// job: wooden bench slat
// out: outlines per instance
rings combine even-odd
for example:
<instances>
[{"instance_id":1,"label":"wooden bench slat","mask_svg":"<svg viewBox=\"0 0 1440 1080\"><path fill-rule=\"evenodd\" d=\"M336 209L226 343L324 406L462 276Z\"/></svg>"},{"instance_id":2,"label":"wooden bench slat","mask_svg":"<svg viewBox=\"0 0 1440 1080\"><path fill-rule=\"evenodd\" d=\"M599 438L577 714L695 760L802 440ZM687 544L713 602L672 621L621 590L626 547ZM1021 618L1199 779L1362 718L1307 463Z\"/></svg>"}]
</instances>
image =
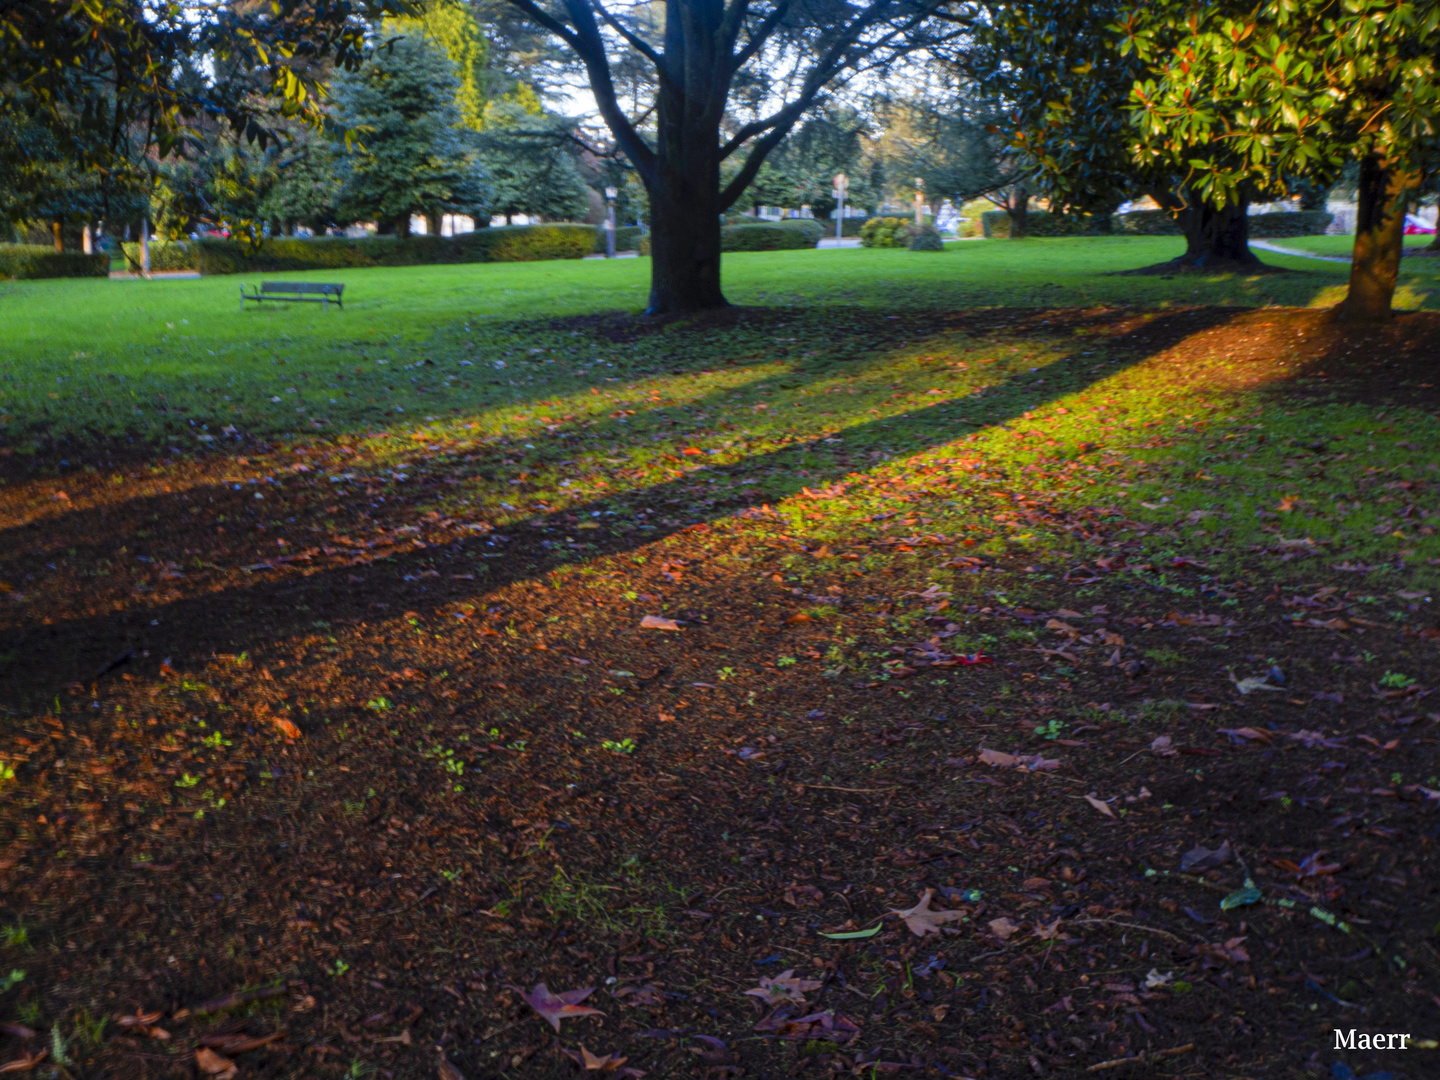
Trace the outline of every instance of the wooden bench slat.
<instances>
[{"instance_id":1,"label":"wooden bench slat","mask_svg":"<svg viewBox=\"0 0 1440 1080\"><path fill-rule=\"evenodd\" d=\"M262 281L259 291L246 293L244 283L240 285L242 311L245 300L258 302L269 300L289 302L316 302L327 306L332 300L343 309L343 297L344 285L339 283L293 282Z\"/></svg>"}]
</instances>

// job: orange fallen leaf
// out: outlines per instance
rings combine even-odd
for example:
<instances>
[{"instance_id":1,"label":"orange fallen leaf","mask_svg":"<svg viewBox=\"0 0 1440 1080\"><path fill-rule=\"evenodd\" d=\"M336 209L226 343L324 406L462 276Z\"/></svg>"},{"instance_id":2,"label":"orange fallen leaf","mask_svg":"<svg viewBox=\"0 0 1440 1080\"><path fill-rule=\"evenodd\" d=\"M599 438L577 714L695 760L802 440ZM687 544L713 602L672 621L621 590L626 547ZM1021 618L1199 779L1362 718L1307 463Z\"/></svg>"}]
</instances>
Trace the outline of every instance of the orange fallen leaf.
<instances>
[{"instance_id":1,"label":"orange fallen leaf","mask_svg":"<svg viewBox=\"0 0 1440 1080\"><path fill-rule=\"evenodd\" d=\"M237 1075L238 1069L235 1063L206 1047L201 1047L195 1051L196 1064L202 1074L222 1080L230 1080Z\"/></svg>"},{"instance_id":2,"label":"orange fallen leaf","mask_svg":"<svg viewBox=\"0 0 1440 1080\"><path fill-rule=\"evenodd\" d=\"M1114 812L1107 803L1091 794L1088 794L1083 797L1091 806L1106 816L1112 818L1116 816Z\"/></svg>"},{"instance_id":3,"label":"orange fallen leaf","mask_svg":"<svg viewBox=\"0 0 1440 1080\"><path fill-rule=\"evenodd\" d=\"M298 739L301 735L301 731L294 723L287 719L279 716L271 717L271 721L278 730L289 739Z\"/></svg>"}]
</instances>

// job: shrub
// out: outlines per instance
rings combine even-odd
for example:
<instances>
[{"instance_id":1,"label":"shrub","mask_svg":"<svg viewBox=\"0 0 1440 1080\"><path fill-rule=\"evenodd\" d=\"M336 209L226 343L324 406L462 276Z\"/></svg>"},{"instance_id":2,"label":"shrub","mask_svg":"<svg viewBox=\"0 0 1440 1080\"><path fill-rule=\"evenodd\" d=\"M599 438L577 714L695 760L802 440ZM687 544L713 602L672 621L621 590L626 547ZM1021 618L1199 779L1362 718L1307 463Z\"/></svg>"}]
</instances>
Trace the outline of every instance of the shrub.
<instances>
[{"instance_id":1,"label":"shrub","mask_svg":"<svg viewBox=\"0 0 1440 1080\"><path fill-rule=\"evenodd\" d=\"M199 269L199 251L193 244L185 242L151 242L150 247L150 270L155 271L191 271ZM129 242L119 245L128 266L132 269L138 271L141 263L139 242Z\"/></svg>"},{"instance_id":2,"label":"shrub","mask_svg":"<svg viewBox=\"0 0 1440 1080\"><path fill-rule=\"evenodd\" d=\"M580 258L594 250L596 229L592 226L559 223L487 228L450 237L413 236L402 239L395 237L271 238L253 249L242 241L208 238L194 242L198 250L197 267L206 275L249 272L489 262L534 261L565 258Z\"/></svg>"},{"instance_id":3,"label":"shrub","mask_svg":"<svg viewBox=\"0 0 1440 1080\"><path fill-rule=\"evenodd\" d=\"M841 235L845 237L858 237L865 222L870 219L862 217L846 217L843 222ZM833 218L815 220L822 228L822 237L833 238L835 234L835 221Z\"/></svg>"},{"instance_id":4,"label":"shrub","mask_svg":"<svg viewBox=\"0 0 1440 1080\"><path fill-rule=\"evenodd\" d=\"M907 224L906 219L891 217L870 217L864 223L859 233L863 247L897 247L902 245L903 241L897 239L896 233Z\"/></svg>"},{"instance_id":5,"label":"shrub","mask_svg":"<svg viewBox=\"0 0 1440 1080\"><path fill-rule=\"evenodd\" d=\"M909 251L944 252L944 243L940 232L932 225L926 225L916 226L912 224L905 231L909 235L908 247Z\"/></svg>"},{"instance_id":6,"label":"shrub","mask_svg":"<svg viewBox=\"0 0 1440 1080\"><path fill-rule=\"evenodd\" d=\"M639 226L617 224L615 232L615 248L616 252L625 251L639 251L641 231ZM591 254L604 254L606 250L606 230L603 223L595 227L595 240Z\"/></svg>"},{"instance_id":7,"label":"shrub","mask_svg":"<svg viewBox=\"0 0 1440 1080\"><path fill-rule=\"evenodd\" d=\"M88 255L77 252L56 253L51 246L38 245L0 244L0 278L23 280L51 278L105 277L109 274L111 256L101 253Z\"/></svg>"},{"instance_id":8,"label":"shrub","mask_svg":"<svg viewBox=\"0 0 1440 1080\"><path fill-rule=\"evenodd\" d=\"M762 251L805 248L813 248L820 237L812 230L790 227L781 223L725 226L721 228L721 247L724 252Z\"/></svg>"},{"instance_id":9,"label":"shrub","mask_svg":"<svg viewBox=\"0 0 1440 1080\"><path fill-rule=\"evenodd\" d=\"M1109 231L1109 227L1091 215L1059 214L1041 210L1031 210L1027 215L1027 235L1031 237L1047 237L1085 235ZM981 213L981 227L984 238L1009 238L1011 234L1011 217L1005 210L989 210Z\"/></svg>"}]
</instances>

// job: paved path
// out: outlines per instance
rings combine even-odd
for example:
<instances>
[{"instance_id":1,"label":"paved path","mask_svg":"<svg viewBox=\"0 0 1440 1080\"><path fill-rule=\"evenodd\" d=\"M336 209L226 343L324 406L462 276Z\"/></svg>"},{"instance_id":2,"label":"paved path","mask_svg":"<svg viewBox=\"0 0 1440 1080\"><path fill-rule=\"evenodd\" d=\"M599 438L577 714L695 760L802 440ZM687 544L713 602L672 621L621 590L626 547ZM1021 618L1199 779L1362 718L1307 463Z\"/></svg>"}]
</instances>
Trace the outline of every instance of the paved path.
<instances>
[{"instance_id":1,"label":"paved path","mask_svg":"<svg viewBox=\"0 0 1440 1080\"><path fill-rule=\"evenodd\" d=\"M1322 255L1297 249L1283 247L1264 240L1250 240L1250 246L1275 253L1297 257L1347 264L1352 260L1348 257Z\"/></svg>"}]
</instances>

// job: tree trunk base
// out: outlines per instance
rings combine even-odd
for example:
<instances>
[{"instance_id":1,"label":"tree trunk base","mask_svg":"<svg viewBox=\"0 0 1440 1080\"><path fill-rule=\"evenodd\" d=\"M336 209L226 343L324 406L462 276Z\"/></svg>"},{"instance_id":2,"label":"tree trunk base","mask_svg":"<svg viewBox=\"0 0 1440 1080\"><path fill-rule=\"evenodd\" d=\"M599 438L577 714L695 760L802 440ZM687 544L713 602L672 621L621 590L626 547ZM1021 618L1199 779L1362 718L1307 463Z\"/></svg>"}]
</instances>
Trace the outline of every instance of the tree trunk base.
<instances>
[{"instance_id":1,"label":"tree trunk base","mask_svg":"<svg viewBox=\"0 0 1440 1080\"><path fill-rule=\"evenodd\" d=\"M1130 270L1116 272L1116 276L1168 276L1178 274L1202 274L1207 275L1230 274L1252 275L1290 273L1287 269L1266 264L1253 254L1240 258L1230 258L1207 254L1193 255L1186 254L1168 261Z\"/></svg>"}]
</instances>

